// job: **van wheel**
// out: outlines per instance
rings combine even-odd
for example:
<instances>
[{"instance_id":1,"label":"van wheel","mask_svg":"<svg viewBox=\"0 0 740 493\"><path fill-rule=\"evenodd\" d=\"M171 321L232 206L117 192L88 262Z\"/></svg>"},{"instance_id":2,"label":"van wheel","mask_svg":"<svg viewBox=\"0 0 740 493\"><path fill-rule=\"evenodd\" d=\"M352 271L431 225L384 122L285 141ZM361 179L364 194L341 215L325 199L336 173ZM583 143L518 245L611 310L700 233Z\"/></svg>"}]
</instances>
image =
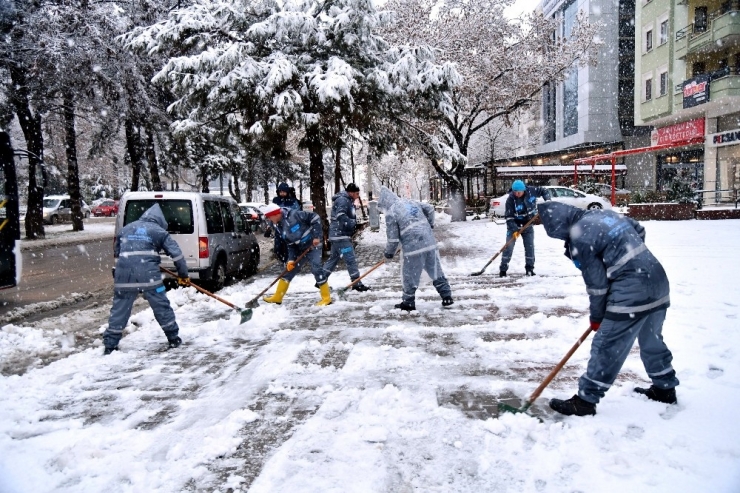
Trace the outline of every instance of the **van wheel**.
<instances>
[{"instance_id":1,"label":"van wheel","mask_svg":"<svg viewBox=\"0 0 740 493\"><path fill-rule=\"evenodd\" d=\"M57 217L53 215L50 219L50 223L51 225L55 225L58 221Z\"/></svg>"},{"instance_id":2,"label":"van wheel","mask_svg":"<svg viewBox=\"0 0 740 493\"><path fill-rule=\"evenodd\" d=\"M212 291L217 291L221 290L224 286L226 282L226 271L225 262L221 259L216 265L213 272L213 276L211 284Z\"/></svg>"}]
</instances>

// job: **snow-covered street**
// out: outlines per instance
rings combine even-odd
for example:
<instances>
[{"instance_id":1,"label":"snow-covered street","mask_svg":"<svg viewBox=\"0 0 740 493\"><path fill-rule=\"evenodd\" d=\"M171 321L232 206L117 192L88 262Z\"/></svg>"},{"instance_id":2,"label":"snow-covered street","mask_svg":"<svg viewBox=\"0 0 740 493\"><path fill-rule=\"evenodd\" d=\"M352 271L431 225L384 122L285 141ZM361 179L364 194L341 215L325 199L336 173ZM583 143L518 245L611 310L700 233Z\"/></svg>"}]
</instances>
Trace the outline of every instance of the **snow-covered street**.
<instances>
[{"instance_id":1,"label":"snow-covered street","mask_svg":"<svg viewBox=\"0 0 740 493\"><path fill-rule=\"evenodd\" d=\"M481 277L472 277L504 243L505 226L486 221L451 222L442 214L435 229L444 268L457 303L445 311L429 279L423 278L413 314L394 309L401 292L398 262L380 268L366 279L373 290L338 299L335 292L350 281L344 269L331 276L335 303L322 309L312 305L320 298L308 269L294 279L282 306L260 303L251 321L239 326L239 314L190 288L168 292L185 342L179 349L166 350L166 340L149 308L132 317L117 352L104 358L102 346L90 347L79 339L99 338L105 328L74 335L74 324L85 321L85 312L27 325L19 321L0 329L0 358L19 362L0 378L0 492L177 492L182 491L323 492L623 492L740 492L740 425L735 417L740 406L740 261L740 221L645 222L647 245L664 266L671 283L671 305L663 331L680 381L677 407L656 403L634 394L633 387L649 383L635 348L594 417L564 417L544 411L550 398L573 396L589 355L590 340L579 349L536 404L543 421L516 413L493 418L488 412L497 400L514 396L525 400L588 326L588 298L579 272L563 254L562 242L547 237L541 225L535 227L536 278L524 277L523 246L517 243L507 279L497 278L498 258ZM269 284L276 273L270 272L226 288L218 293L241 307ZM385 234L364 231L358 251L362 271L381 259Z\"/></svg>"}]
</instances>

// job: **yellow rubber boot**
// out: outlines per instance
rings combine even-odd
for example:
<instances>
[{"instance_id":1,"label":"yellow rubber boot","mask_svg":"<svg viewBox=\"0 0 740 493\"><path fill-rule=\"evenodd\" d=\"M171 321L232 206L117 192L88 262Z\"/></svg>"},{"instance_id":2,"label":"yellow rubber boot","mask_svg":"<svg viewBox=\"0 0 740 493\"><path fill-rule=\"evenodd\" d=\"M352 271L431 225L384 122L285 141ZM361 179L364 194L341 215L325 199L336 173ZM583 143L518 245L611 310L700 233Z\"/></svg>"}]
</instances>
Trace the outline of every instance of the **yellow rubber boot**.
<instances>
[{"instance_id":1,"label":"yellow rubber boot","mask_svg":"<svg viewBox=\"0 0 740 493\"><path fill-rule=\"evenodd\" d=\"M323 283L320 287L321 300L315 306L326 306L332 303L332 300L330 294L330 289L328 283Z\"/></svg>"},{"instance_id":2,"label":"yellow rubber boot","mask_svg":"<svg viewBox=\"0 0 740 493\"><path fill-rule=\"evenodd\" d=\"M264 301L271 303L281 304L284 296L288 289L290 282L284 279L280 279L277 285L276 292L271 296L264 296Z\"/></svg>"}]
</instances>

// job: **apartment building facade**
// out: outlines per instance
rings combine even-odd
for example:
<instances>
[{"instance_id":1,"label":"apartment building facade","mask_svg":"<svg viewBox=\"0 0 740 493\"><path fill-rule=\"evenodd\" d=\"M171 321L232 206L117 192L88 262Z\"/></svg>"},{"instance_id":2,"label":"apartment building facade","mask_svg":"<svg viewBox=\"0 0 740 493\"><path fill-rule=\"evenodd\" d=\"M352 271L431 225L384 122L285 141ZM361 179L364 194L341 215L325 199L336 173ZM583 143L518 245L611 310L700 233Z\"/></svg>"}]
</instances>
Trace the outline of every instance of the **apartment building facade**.
<instances>
[{"instance_id":1,"label":"apartment building facade","mask_svg":"<svg viewBox=\"0 0 740 493\"><path fill-rule=\"evenodd\" d=\"M635 44L635 79L634 108L635 124L653 127L651 143L656 149L648 153L650 188L668 190L677 181L688 185L702 197L705 203L726 202L736 195L732 191L740 186L740 0L637 0L635 27L638 40Z\"/></svg>"}]
</instances>

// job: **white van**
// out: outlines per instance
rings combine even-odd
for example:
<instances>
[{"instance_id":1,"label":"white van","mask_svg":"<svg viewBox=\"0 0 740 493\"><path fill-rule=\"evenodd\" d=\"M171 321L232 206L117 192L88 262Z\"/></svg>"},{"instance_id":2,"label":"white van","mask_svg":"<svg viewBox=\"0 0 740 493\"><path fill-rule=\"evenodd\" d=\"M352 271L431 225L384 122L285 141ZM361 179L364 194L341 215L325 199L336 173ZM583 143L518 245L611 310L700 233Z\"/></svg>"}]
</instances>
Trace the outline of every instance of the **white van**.
<instances>
[{"instance_id":1,"label":"white van","mask_svg":"<svg viewBox=\"0 0 740 493\"><path fill-rule=\"evenodd\" d=\"M116 237L122 227L136 220L155 203L159 204L168 223L168 231L181 248L187 264L190 278L207 284L214 290L220 289L229 277L242 278L255 273L260 260L260 251L258 243L252 231L247 226L235 201L231 197L192 192L128 192L120 200L119 211L116 221ZM162 254L162 266L174 271L174 265L169 256Z\"/></svg>"}]
</instances>

